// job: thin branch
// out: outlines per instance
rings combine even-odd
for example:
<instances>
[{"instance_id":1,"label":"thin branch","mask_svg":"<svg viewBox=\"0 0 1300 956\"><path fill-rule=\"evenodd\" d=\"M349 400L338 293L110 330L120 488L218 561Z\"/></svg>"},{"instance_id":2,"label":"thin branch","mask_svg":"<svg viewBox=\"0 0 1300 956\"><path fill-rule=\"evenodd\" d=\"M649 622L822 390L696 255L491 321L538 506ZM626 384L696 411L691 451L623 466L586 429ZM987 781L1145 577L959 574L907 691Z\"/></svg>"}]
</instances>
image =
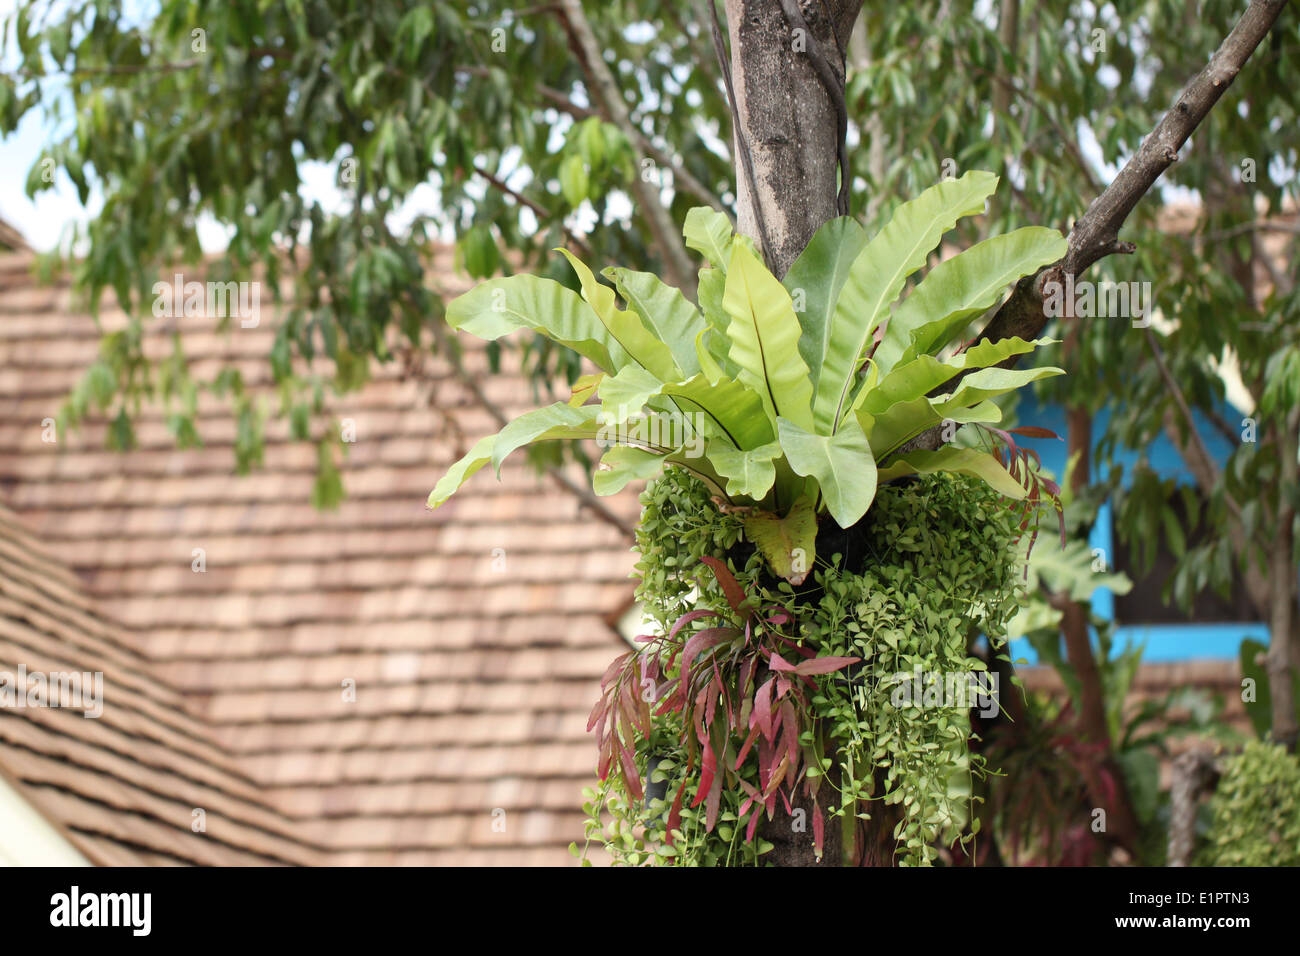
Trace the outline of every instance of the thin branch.
<instances>
[{"instance_id":1,"label":"thin branch","mask_svg":"<svg viewBox=\"0 0 1300 956\"><path fill-rule=\"evenodd\" d=\"M1035 339L1049 321L1043 306L1043 288L1047 281L1063 282L1066 274L1077 276L1103 257L1116 253L1133 253L1135 246L1118 238L1118 232L1132 210L1162 174L1178 157L1178 152L1219 99L1275 23L1288 0L1254 0L1205 67L1187 86L1131 159L1070 231L1066 255L1061 261L1021 280L975 341L997 341L1012 337ZM922 435L912 446L934 450L943 443L939 426ZM1016 363L1016 356L1001 364L1009 368ZM955 388L962 374L950 381L948 388Z\"/></svg>"},{"instance_id":2,"label":"thin branch","mask_svg":"<svg viewBox=\"0 0 1300 956\"><path fill-rule=\"evenodd\" d=\"M1203 440L1200 434L1188 403L1181 389L1172 375L1152 329L1148 326L1144 330L1146 337L1159 373L1181 414L1197 454L1208 466L1214 479L1214 484L1218 484L1218 467ZM1242 516L1240 507L1225 487L1224 492L1225 502L1236 518L1241 521Z\"/></svg>"},{"instance_id":3,"label":"thin branch","mask_svg":"<svg viewBox=\"0 0 1300 956\"><path fill-rule=\"evenodd\" d=\"M1248 233L1274 232L1300 235L1300 222L1294 223L1287 223L1263 220L1239 224L1223 229L1207 232L1199 238L1208 242L1221 241Z\"/></svg>"},{"instance_id":4,"label":"thin branch","mask_svg":"<svg viewBox=\"0 0 1300 956\"><path fill-rule=\"evenodd\" d=\"M602 105L611 122L626 134L636 154L636 167L638 174L633 177L631 187L656 244L663 255L667 278L693 300L696 293L696 275L684 243L661 200L658 190L645 181L639 174L645 155L639 144L622 91L603 58L599 44L582 8L581 0L561 0L563 22L567 25L571 43L582 62L590 87Z\"/></svg>"},{"instance_id":5,"label":"thin branch","mask_svg":"<svg viewBox=\"0 0 1300 956\"><path fill-rule=\"evenodd\" d=\"M440 320L430 323L439 353L444 356L451 365L458 380L474 397L481 407L503 428L511 420L499 407L488 398L479 381L466 370L455 353L447 330ZM616 528L628 538L634 538L634 530L605 503L589 489L576 483L557 466L546 466L546 472L556 483L576 497L580 504L592 510L596 516Z\"/></svg>"},{"instance_id":6,"label":"thin branch","mask_svg":"<svg viewBox=\"0 0 1300 956\"><path fill-rule=\"evenodd\" d=\"M530 210L541 220L549 220L553 214L546 208L515 190L499 177L489 172L476 164L472 168L475 173L504 194L512 198ZM568 238L586 258L591 254L590 248L583 238L571 230L561 222L561 227Z\"/></svg>"},{"instance_id":7,"label":"thin branch","mask_svg":"<svg viewBox=\"0 0 1300 956\"><path fill-rule=\"evenodd\" d=\"M719 196L697 178L666 150L660 147L633 125L631 135L637 146L659 165L670 170L673 182L692 195L727 215L731 214ZM560 91L544 86L538 86L537 91L544 98L563 111L577 118L586 118L600 115L597 111L578 105Z\"/></svg>"},{"instance_id":8,"label":"thin branch","mask_svg":"<svg viewBox=\"0 0 1300 956\"><path fill-rule=\"evenodd\" d=\"M732 121L733 151L738 154L752 200L754 216L759 234L758 238L765 262L771 270L772 247L756 179L751 149L740 120L732 76L731 67L718 16L715 0L702 0L707 9L708 24L717 61L722 73Z\"/></svg>"},{"instance_id":9,"label":"thin branch","mask_svg":"<svg viewBox=\"0 0 1300 956\"><path fill-rule=\"evenodd\" d=\"M665 149L657 145L638 128L636 120L632 117L632 135L639 147L659 165L671 171L674 184L716 209L731 216L730 212L717 194L698 179ZM561 91L548 86L539 84L534 88L540 96L562 111L579 120L595 117L609 120L601 111L574 102L572 98ZM492 72L490 68L478 66L457 66L456 72L478 77L487 77Z\"/></svg>"}]
</instances>

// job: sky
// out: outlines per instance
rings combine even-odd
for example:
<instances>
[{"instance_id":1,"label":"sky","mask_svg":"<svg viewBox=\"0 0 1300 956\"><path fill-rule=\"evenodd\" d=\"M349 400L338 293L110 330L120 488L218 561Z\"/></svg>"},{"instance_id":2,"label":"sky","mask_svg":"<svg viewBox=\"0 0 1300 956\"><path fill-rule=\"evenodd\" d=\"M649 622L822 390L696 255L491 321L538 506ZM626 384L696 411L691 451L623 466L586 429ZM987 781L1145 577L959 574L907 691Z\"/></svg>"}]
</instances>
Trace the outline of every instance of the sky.
<instances>
[{"instance_id":1,"label":"sky","mask_svg":"<svg viewBox=\"0 0 1300 956\"><path fill-rule=\"evenodd\" d=\"M60 176L51 190L41 193L33 200L26 196L24 187L30 168L39 156L50 129L44 117L36 113L28 113L14 134L0 140L0 217L18 229L36 249L50 249L57 241L66 223L84 216L75 188L65 176ZM0 54L0 69L13 69L15 58L12 41ZM14 12L17 0L0 0L0 20L8 19ZM91 204L94 209L98 198L92 197Z\"/></svg>"}]
</instances>

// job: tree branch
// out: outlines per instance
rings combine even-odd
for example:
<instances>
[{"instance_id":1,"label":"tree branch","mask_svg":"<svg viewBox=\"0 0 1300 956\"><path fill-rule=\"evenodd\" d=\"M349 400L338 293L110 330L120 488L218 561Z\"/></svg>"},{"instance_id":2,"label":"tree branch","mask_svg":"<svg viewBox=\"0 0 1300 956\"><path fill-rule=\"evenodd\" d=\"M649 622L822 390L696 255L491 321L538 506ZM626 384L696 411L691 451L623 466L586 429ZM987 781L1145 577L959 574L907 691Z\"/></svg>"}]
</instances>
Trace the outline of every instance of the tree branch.
<instances>
[{"instance_id":1,"label":"tree branch","mask_svg":"<svg viewBox=\"0 0 1300 956\"><path fill-rule=\"evenodd\" d=\"M627 135L636 156L636 174L633 178L631 188L657 246L663 254L667 279L691 299L696 297L696 277L686 247L661 200L657 189L645 181L640 174L645 157L621 90L603 58L600 47L582 8L581 0L561 0L562 19L568 28L571 42L582 63L595 97L602 105L610 121Z\"/></svg>"},{"instance_id":2,"label":"tree branch","mask_svg":"<svg viewBox=\"0 0 1300 956\"><path fill-rule=\"evenodd\" d=\"M1134 252L1134 244L1120 240L1117 233L1133 209L1178 156L1178 152L1219 99L1275 23L1288 0L1254 0L1204 68L1187 86L1131 159L1071 229L1064 259L1021 280L975 341L996 341L1011 337L1034 339L1049 322L1043 307L1043 286L1048 281L1063 282L1066 274L1077 276L1106 255ZM911 447L933 450L942 445L941 428L936 426L918 438ZM955 388L962 374L948 382L947 389ZM1015 356L1002 364L1008 368L1016 363Z\"/></svg>"},{"instance_id":3,"label":"tree branch","mask_svg":"<svg viewBox=\"0 0 1300 956\"><path fill-rule=\"evenodd\" d=\"M472 168L475 174L481 177L492 186L530 210L541 220L547 220L552 218L552 213L546 208L510 187L504 180L475 163ZM582 237L576 234L561 222L561 227L568 238L585 257L589 257L591 251L589 246Z\"/></svg>"},{"instance_id":4,"label":"tree branch","mask_svg":"<svg viewBox=\"0 0 1300 956\"><path fill-rule=\"evenodd\" d=\"M681 189L731 217L731 213L718 195L696 177L665 149L660 147L638 129L634 120L630 134L638 146L659 165L671 170L673 181ZM541 97L560 110L577 119L596 117L607 119L599 110L578 104L561 91L545 85L534 87ZM486 77L492 72L487 67L463 66L455 69L467 75Z\"/></svg>"},{"instance_id":5,"label":"tree branch","mask_svg":"<svg viewBox=\"0 0 1300 956\"><path fill-rule=\"evenodd\" d=\"M488 398L480 383L465 370L451 344L451 337L440 319L430 323L438 351L450 364L459 382L471 393L482 408L503 428L510 420L502 410ZM581 505L590 509L597 517L616 528L628 538L634 538L634 530L605 503L589 489L575 482L558 467L552 465L546 467L546 472L556 483L575 496Z\"/></svg>"},{"instance_id":6,"label":"tree branch","mask_svg":"<svg viewBox=\"0 0 1300 956\"><path fill-rule=\"evenodd\" d=\"M1197 458L1205 464L1216 484L1219 472L1218 467L1199 433L1192 412L1186 399L1168 367L1152 329L1148 326L1144 331L1159 373L1181 414L1187 429L1190 443L1194 446ZM1241 523L1242 517L1240 506L1225 487L1224 494L1225 503L1236 519Z\"/></svg>"}]
</instances>

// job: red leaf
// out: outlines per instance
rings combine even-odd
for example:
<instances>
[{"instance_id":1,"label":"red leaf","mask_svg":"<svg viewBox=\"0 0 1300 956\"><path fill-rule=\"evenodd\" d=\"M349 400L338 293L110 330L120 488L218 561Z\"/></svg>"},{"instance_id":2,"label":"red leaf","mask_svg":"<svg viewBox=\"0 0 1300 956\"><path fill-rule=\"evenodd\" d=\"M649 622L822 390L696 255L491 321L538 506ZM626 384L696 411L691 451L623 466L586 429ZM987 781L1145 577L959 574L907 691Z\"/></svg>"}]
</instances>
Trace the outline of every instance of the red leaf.
<instances>
[{"instance_id":1,"label":"red leaf","mask_svg":"<svg viewBox=\"0 0 1300 956\"><path fill-rule=\"evenodd\" d=\"M697 609L684 614L676 620L669 631L668 638L675 638L682 628L688 624L705 617L720 617L721 615L714 611L706 609Z\"/></svg>"},{"instance_id":2,"label":"red leaf","mask_svg":"<svg viewBox=\"0 0 1300 956\"><path fill-rule=\"evenodd\" d=\"M592 728L603 718L607 710L607 700L602 696L593 707L590 713L586 728L587 732L591 732Z\"/></svg>"},{"instance_id":3,"label":"red leaf","mask_svg":"<svg viewBox=\"0 0 1300 956\"><path fill-rule=\"evenodd\" d=\"M700 780L696 796L691 806L697 806L707 798L714 785L715 780L721 782L721 775L716 775L716 759L711 746L707 741L703 743L703 755Z\"/></svg>"},{"instance_id":4,"label":"red leaf","mask_svg":"<svg viewBox=\"0 0 1300 956\"><path fill-rule=\"evenodd\" d=\"M796 667L788 662L778 654L772 651L768 664L769 668L774 671L783 672L792 672L796 671Z\"/></svg>"},{"instance_id":5,"label":"red leaf","mask_svg":"<svg viewBox=\"0 0 1300 956\"><path fill-rule=\"evenodd\" d=\"M631 796L638 801L643 799L643 793L632 752L624 745L616 740L619 751L620 761L624 778Z\"/></svg>"},{"instance_id":6,"label":"red leaf","mask_svg":"<svg viewBox=\"0 0 1300 956\"><path fill-rule=\"evenodd\" d=\"M769 678L759 689L755 696L755 705L750 719L752 727L756 725L761 728L765 737L770 740L772 736L771 717L772 692L775 678Z\"/></svg>"},{"instance_id":7,"label":"red leaf","mask_svg":"<svg viewBox=\"0 0 1300 956\"><path fill-rule=\"evenodd\" d=\"M769 810L774 809L775 802L774 797L784 779L789 768L789 760L788 753L782 753L781 758L773 769L765 790L770 794Z\"/></svg>"},{"instance_id":8,"label":"red leaf","mask_svg":"<svg viewBox=\"0 0 1300 956\"><path fill-rule=\"evenodd\" d=\"M720 806L720 798L723 779L723 775L717 774L714 778L708 794L708 798L706 806L706 831L711 832L716 823Z\"/></svg>"},{"instance_id":9,"label":"red leaf","mask_svg":"<svg viewBox=\"0 0 1300 956\"><path fill-rule=\"evenodd\" d=\"M744 590L724 562L711 556L705 556L700 559L713 570L715 577L720 585L729 604L734 612L743 618L749 618L749 613L748 609L742 610L747 601Z\"/></svg>"},{"instance_id":10,"label":"red leaf","mask_svg":"<svg viewBox=\"0 0 1300 956\"><path fill-rule=\"evenodd\" d=\"M1028 437L1039 438L1050 438L1059 440L1063 440L1059 435L1052 430L1036 426L1030 426L1026 425L1008 429L1008 432Z\"/></svg>"},{"instance_id":11,"label":"red leaf","mask_svg":"<svg viewBox=\"0 0 1300 956\"><path fill-rule=\"evenodd\" d=\"M831 673L861 660L855 657L820 657L802 662L792 669L798 674L805 676Z\"/></svg>"},{"instance_id":12,"label":"red leaf","mask_svg":"<svg viewBox=\"0 0 1300 956\"><path fill-rule=\"evenodd\" d=\"M610 664L602 677L601 684L603 689L617 675L634 652L630 651L616 657Z\"/></svg>"},{"instance_id":13,"label":"red leaf","mask_svg":"<svg viewBox=\"0 0 1300 956\"><path fill-rule=\"evenodd\" d=\"M799 727L796 713L791 702L787 700L782 706L781 711L785 725L785 740L787 752L787 759L792 770L797 768L799 757Z\"/></svg>"},{"instance_id":14,"label":"red leaf","mask_svg":"<svg viewBox=\"0 0 1300 956\"><path fill-rule=\"evenodd\" d=\"M824 821L822 811L819 802L814 801L813 806L813 828L815 851L817 857L819 858L823 855L824 837Z\"/></svg>"},{"instance_id":15,"label":"red leaf","mask_svg":"<svg viewBox=\"0 0 1300 956\"><path fill-rule=\"evenodd\" d=\"M686 675L695 656L702 651L736 637L738 633L735 628L727 627L705 629L697 633L687 642L682 654L680 669L681 675Z\"/></svg>"},{"instance_id":16,"label":"red leaf","mask_svg":"<svg viewBox=\"0 0 1300 956\"><path fill-rule=\"evenodd\" d=\"M754 667L756 663L755 658L747 655L740 668L737 690L742 700L749 696L749 689Z\"/></svg>"},{"instance_id":17,"label":"red leaf","mask_svg":"<svg viewBox=\"0 0 1300 956\"><path fill-rule=\"evenodd\" d=\"M733 771L738 771L743 763L758 735L760 728L755 725L749 732L741 748L738 756L733 767Z\"/></svg>"}]
</instances>

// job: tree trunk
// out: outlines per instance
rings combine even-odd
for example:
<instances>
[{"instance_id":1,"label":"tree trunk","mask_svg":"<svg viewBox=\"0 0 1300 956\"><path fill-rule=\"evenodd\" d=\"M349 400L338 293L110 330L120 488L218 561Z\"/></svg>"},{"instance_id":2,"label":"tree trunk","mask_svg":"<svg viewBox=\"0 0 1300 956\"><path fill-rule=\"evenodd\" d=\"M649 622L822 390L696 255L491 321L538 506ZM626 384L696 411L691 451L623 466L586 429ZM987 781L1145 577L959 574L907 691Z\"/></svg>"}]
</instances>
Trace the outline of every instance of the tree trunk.
<instances>
[{"instance_id":1,"label":"tree trunk","mask_svg":"<svg viewBox=\"0 0 1300 956\"><path fill-rule=\"evenodd\" d=\"M1273 535L1269 557L1270 568L1269 577L1271 605L1269 609L1270 640L1267 661L1272 709L1272 736L1292 753L1296 751L1298 732L1293 680L1295 650L1292 639L1295 622L1296 583L1296 567L1293 560L1295 511L1291 497L1300 478L1295 441L1291 438L1300 422L1300 411L1292 412L1282 427L1276 429L1280 469Z\"/></svg>"},{"instance_id":2,"label":"tree trunk","mask_svg":"<svg viewBox=\"0 0 1300 956\"><path fill-rule=\"evenodd\" d=\"M1092 799L1107 810L1107 835L1134 855L1137 851L1139 829L1121 767L1115 758L1106 713L1104 691L1090 640L1088 605L1067 600L1063 605L1061 626L1068 660L1079 682L1081 698L1079 725L1081 738L1105 748L1101 763L1113 781L1113 793L1107 794L1098 781L1091 781ZM1071 488L1078 495L1089 485L1091 478L1092 416L1085 408L1072 407L1067 410L1067 459L1076 462L1071 478ZM1065 350L1067 355L1076 349L1077 324L1067 338Z\"/></svg>"},{"instance_id":3,"label":"tree trunk","mask_svg":"<svg viewBox=\"0 0 1300 956\"><path fill-rule=\"evenodd\" d=\"M819 226L837 215L838 171L837 167L838 121L836 109L813 64L809 51L820 48L836 75L842 94L845 76L843 51L861 6L861 0L830 0L801 6L810 36L788 21L780 0L726 0L727 28L731 46L731 67L739 125L733 137L740 231L762 243L759 215L766 227L768 248L763 249L777 277L783 276ZM755 184L749 182L741 159L747 143L752 158Z\"/></svg>"},{"instance_id":4,"label":"tree trunk","mask_svg":"<svg viewBox=\"0 0 1300 956\"><path fill-rule=\"evenodd\" d=\"M811 36L789 22L780 0L725 0L737 123L733 139L737 187L739 230L761 245L768 263L779 278L784 275L818 228L838 214L838 117L834 102L813 64L808 51L819 49L831 66L842 96L845 76L844 50L861 6L861 0L835 0L798 6ZM777 866L837 865L844 862L841 827L827 819L824 856L819 862L814 854L810 803L801 797L794 819L780 805L774 817L760 825L761 836L775 845L766 859ZM743 159L746 148L752 158L754 184L750 182Z\"/></svg>"}]
</instances>

